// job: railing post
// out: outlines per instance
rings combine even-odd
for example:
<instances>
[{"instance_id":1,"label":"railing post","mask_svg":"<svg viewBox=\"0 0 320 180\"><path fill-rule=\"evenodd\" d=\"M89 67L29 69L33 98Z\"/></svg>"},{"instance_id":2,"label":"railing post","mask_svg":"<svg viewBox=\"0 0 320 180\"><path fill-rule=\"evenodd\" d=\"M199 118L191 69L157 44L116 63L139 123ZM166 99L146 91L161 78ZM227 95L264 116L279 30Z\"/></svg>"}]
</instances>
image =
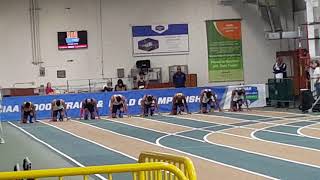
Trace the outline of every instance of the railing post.
<instances>
[{"instance_id":1,"label":"railing post","mask_svg":"<svg viewBox=\"0 0 320 180\"><path fill-rule=\"evenodd\" d=\"M138 180L146 180L145 177L145 171L140 171L138 176Z\"/></svg>"},{"instance_id":2,"label":"railing post","mask_svg":"<svg viewBox=\"0 0 320 180\"><path fill-rule=\"evenodd\" d=\"M67 79L67 91L69 94L69 81Z\"/></svg>"}]
</instances>

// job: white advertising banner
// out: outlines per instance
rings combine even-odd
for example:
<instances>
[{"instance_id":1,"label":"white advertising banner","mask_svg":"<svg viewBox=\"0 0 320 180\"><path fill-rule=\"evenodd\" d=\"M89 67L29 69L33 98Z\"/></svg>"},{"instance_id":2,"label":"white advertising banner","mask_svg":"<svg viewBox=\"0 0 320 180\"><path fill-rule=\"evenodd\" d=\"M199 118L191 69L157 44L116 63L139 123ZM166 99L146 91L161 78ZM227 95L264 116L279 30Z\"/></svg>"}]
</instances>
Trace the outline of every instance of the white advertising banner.
<instances>
[{"instance_id":1,"label":"white advertising banner","mask_svg":"<svg viewBox=\"0 0 320 180\"><path fill-rule=\"evenodd\" d=\"M232 91L238 88L244 88L246 92L247 101L249 105L250 108L263 107L267 106L266 105L266 88L265 84L255 84L251 85L233 86L228 86L227 89L224 100L224 104L223 109L230 109Z\"/></svg>"}]
</instances>

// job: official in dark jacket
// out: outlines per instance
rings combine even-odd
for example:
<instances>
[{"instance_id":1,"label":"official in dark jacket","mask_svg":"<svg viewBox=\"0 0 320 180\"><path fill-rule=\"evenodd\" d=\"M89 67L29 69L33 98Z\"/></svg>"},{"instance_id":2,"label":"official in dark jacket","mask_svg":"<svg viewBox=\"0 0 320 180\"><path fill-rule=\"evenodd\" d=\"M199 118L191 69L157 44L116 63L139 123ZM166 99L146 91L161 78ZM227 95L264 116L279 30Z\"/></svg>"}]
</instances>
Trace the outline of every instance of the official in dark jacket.
<instances>
[{"instance_id":1,"label":"official in dark jacket","mask_svg":"<svg viewBox=\"0 0 320 180\"><path fill-rule=\"evenodd\" d=\"M284 63L282 58L280 57L278 57L275 64L274 63L273 70L274 75L275 73L275 78L278 79L288 78L287 77L287 67L285 63Z\"/></svg>"},{"instance_id":2,"label":"official in dark jacket","mask_svg":"<svg viewBox=\"0 0 320 180\"><path fill-rule=\"evenodd\" d=\"M173 78L173 82L176 88L184 88L185 86L186 78L186 74L181 71L181 67L179 66L177 67L177 71L174 75Z\"/></svg>"}]
</instances>

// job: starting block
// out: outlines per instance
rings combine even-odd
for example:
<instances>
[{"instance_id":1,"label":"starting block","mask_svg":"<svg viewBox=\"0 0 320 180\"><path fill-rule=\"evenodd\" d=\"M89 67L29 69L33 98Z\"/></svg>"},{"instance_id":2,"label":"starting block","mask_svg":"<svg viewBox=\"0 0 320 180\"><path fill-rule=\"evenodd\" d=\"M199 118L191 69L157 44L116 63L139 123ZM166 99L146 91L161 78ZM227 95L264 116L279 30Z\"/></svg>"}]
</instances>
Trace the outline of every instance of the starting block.
<instances>
[{"instance_id":1,"label":"starting block","mask_svg":"<svg viewBox=\"0 0 320 180\"><path fill-rule=\"evenodd\" d=\"M23 169L21 170L19 163L17 163L14 167L14 171L29 171L31 170L32 164L28 157L27 156L24 160L23 158L23 163L22 165ZM26 179L29 180L36 180L34 179Z\"/></svg>"},{"instance_id":2,"label":"starting block","mask_svg":"<svg viewBox=\"0 0 320 180\"><path fill-rule=\"evenodd\" d=\"M23 170L26 171L31 170L31 162L27 156L23 161Z\"/></svg>"},{"instance_id":3,"label":"starting block","mask_svg":"<svg viewBox=\"0 0 320 180\"><path fill-rule=\"evenodd\" d=\"M32 169L32 164L28 157L27 156L24 160L23 158L23 162L22 166L24 171L27 171ZM20 166L18 162L14 167L14 171L20 171L20 169L21 171Z\"/></svg>"}]
</instances>

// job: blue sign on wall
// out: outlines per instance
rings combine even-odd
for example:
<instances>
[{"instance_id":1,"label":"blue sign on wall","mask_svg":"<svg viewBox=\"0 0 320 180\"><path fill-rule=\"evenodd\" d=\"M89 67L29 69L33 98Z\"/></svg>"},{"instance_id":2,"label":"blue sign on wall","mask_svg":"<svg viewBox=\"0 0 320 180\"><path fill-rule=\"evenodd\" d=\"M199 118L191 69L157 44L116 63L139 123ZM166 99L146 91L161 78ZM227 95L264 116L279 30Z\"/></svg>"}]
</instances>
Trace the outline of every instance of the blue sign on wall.
<instances>
[{"instance_id":1,"label":"blue sign on wall","mask_svg":"<svg viewBox=\"0 0 320 180\"><path fill-rule=\"evenodd\" d=\"M136 56L156 55L175 54L185 54L189 52L189 24L155 24L153 25L132 26L132 33L133 55Z\"/></svg>"},{"instance_id":2,"label":"blue sign on wall","mask_svg":"<svg viewBox=\"0 0 320 180\"><path fill-rule=\"evenodd\" d=\"M184 93L187 97L187 101L191 112L199 111L200 93L203 88L183 88L179 89L174 89L152 90L143 90L120 92L97 93L77 94L52 95L48 96L36 96L14 97L9 97L3 98L2 107L1 120L6 121L20 120L20 107L24 101L30 101L36 106L37 112L37 119L49 119L51 114L51 103L53 99L62 99L66 101L68 112L68 116L75 118L80 116L81 101L87 98L95 98L98 102L99 111L100 115L104 116L109 114L109 105L110 97L114 94L120 94L124 95L127 99L129 114L136 115L141 113L140 101L145 94L150 94L156 96L158 99L158 103L160 108L160 112L170 112L172 107L172 98L174 94L180 92ZM224 95L225 95L228 87L215 87L211 89L217 94L222 108Z\"/></svg>"}]
</instances>

